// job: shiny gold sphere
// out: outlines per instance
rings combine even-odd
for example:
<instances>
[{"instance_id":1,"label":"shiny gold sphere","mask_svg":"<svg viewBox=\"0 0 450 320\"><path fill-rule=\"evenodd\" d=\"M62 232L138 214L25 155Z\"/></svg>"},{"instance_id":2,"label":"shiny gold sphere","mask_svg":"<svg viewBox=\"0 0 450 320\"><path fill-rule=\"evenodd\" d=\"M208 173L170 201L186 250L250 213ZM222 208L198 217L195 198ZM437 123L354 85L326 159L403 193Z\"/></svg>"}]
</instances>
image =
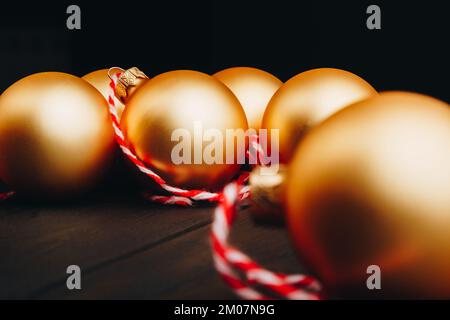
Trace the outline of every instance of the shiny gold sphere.
<instances>
[{"instance_id":1,"label":"shiny gold sphere","mask_svg":"<svg viewBox=\"0 0 450 320\"><path fill-rule=\"evenodd\" d=\"M107 165L113 150L113 133L110 122L106 101L93 87L78 77L58 72L44 72L25 77L12 85L0 96L0 179L19 194L31 197L66 197L85 190L97 180Z\"/></svg>"},{"instance_id":2,"label":"shiny gold sphere","mask_svg":"<svg viewBox=\"0 0 450 320\"><path fill-rule=\"evenodd\" d=\"M111 89L110 86L111 79L109 78L108 73L109 69L103 69L94 71L83 76L82 78L96 88L104 97L108 102L108 98ZM119 118L120 119L122 113L124 108L124 106L115 96L113 97Z\"/></svg>"},{"instance_id":3,"label":"shiny gold sphere","mask_svg":"<svg viewBox=\"0 0 450 320\"><path fill-rule=\"evenodd\" d=\"M216 73L213 76L221 81L234 93L239 100L246 114L248 122L250 128L257 130L260 129L263 115L268 103L276 91L281 87L282 83L278 78L269 73L259 69L248 67L232 67Z\"/></svg>"},{"instance_id":4,"label":"shiny gold sphere","mask_svg":"<svg viewBox=\"0 0 450 320\"><path fill-rule=\"evenodd\" d=\"M269 129L279 129L279 143L270 141L271 150L279 150L281 163L288 163L292 157L298 143L309 130L334 113L348 105L378 94L366 81L352 73L338 69L326 68L320 68L301 73L287 81L275 94L269 103L263 117L262 128Z\"/></svg>"},{"instance_id":5,"label":"shiny gold sphere","mask_svg":"<svg viewBox=\"0 0 450 320\"><path fill-rule=\"evenodd\" d=\"M337 113L312 130L300 144L291 163L287 187L287 217L291 235L300 254L323 282L329 291L341 297L412 298L450 298L450 108L448 104L430 97L417 94L400 92L388 92L353 105ZM368 290L366 282L369 277L366 270L371 264L381 267L381 290Z\"/></svg>"},{"instance_id":6,"label":"shiny gold sphere","mask_svg":"<svg viewBox=\"0 0 450 320\"><path fill-rule=\"evenodd\" d=\"M121 124L126 139L135 150L138 157L159 174L169 183L178 187L191 188L203 188L209 190L216 190L232 179L240 167L235 157L230 165L226 163L226 155L237 156L237 139L232 139L234 146L226 141L226 130L247 129L247 121L243 110L238 100L226 86L211 76L196 71L180 70L163 73L155 77L141 85L131 97L123 114ZM220 134L215 138L217 142L221 142L224 150L216 162L206 162L204 157L205 151L212 141L205 138L205 134L211 130ZM181 144L186 146L190 142L189 147L184 150L189 153L181 163L174 162L172 152Z\"/></svg>"}]
</instances>

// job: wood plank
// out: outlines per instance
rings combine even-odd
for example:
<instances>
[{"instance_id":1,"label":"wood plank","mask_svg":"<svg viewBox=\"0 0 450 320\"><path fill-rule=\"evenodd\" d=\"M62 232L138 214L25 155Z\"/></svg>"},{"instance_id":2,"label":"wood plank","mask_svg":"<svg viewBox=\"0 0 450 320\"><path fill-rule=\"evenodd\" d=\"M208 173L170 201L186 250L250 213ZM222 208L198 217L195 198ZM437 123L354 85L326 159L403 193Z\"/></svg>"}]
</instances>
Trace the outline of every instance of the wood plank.
<instances>
[{"instance_id":1,"label":"wood plank","mask_svg":"<svg viewBox=\"0 0 450 320\"><path fill-rule=\"evenodd\" d=\"M82 282L82 290L68 291L63 284L42 293L38 298L97 299L219 299L237 298L217 275L213 267L208 237L210 226L205 226L131 256L127 259L114 262L92 271L83 273ZM303 270L292 248L285 229L256 226L246 212L242 212L233 231L232 241L264 265L277 271L292 272L299 272Z\"/></svg>"},{"instance_id":2,"label":"wood plank","mask_svg":"<svg viewBox=\"0 0 450 320\"><path fill-rule=\"evenodd\" d=\"M154 205L135 197L105 197L72 204L51 205L27 205L8 201L0 205L0 298L24 298L36 296L54 286L66 281L66 267L72 264L79 265L84 271L93 270L128 257L134 253L147 250L160 243L176 237L182 234L209 224L212 211L212 207L194 208L184 208Z\"/></svg>"}]
</instances>

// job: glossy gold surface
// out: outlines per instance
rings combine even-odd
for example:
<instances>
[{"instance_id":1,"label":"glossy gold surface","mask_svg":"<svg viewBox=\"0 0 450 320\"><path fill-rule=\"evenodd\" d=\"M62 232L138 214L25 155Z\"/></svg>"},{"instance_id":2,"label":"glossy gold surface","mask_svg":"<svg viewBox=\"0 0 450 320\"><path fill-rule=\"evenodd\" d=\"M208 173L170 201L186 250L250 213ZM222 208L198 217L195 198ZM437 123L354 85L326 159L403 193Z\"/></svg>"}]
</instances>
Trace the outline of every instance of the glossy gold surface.
<instances>
[{"instance_id":1,"label":"glossy gold surface","mask_svg":"<svg viewBox=\"0 0 450 320\"><path fill-rule=\"evenodd\" d=\"M361 297L365 296L397 298L450 298L450 108L448 104L430 97L412 93L388 92L368 100L357 103L337 113L312 130L301 143L290 166L287 189L287 217L291 235L300 254L321 279L328 290L341 296ZM366 272L369 265L378 265L381 269L381 290L368 291L366 281L369 276Z\"/></svg>"},{"instance_id":2,"label":"glossy gold surface","mask_svg":"<svg viewBox=\"0 0 450 320\"><path fill-rule=\"evenodd\" d=\"M55 72L45 72L36 74L23 78L8 88L0 98L0 178L11 188L20 194L30 197L44 197L69 196L82 191L89 187L96 181L107 166L113 149L113 133L109 118L106 101L98 91L80 78L67 74Z\"/></svg>"},{"instance_id":3,"label":"glossy gold surface","mask_svg":"<svg viewBox=\"0 0 450 320\"><path fill-rule=\"evenodd\" d=\"M249 126L251 128L258 130L261 126L262 118L268 103L276 91L281 87L282 83L278 78L267 72L255 68L245 67L232 67L216 73L213 76L225 84L236 96L239 100L246 114Z\"/></svg>"},{"instance_id":4,"label":"glossy gold surface","mask_svg":"<svg viewBox=\"0 0 450 320\"><path fill-rule=\"evenodd\" d=\"M240 166L236 164L206 164L202 157L201 163L195 164L194 154L198 152L202 153L211 142L201 141L197 144L198 138L194 130L195 123L201 124L204 134L207 129L215 129L219 130L223 138L222 142L225 150L236 156L236 142L233 146L226 143L226 129L248 129L245 114L238 100L227 87L215 78L200 72L184 70L178 70L161 74L142 84L131 97L123 114L121 124L125 137L134 148L138 157L155 170L168 182L176 186L188 188L203 188L209 190L217 190L234 177ZM191 138L191 163L174 164L171 157L172 149L181 141L172 141L172 133L177 129L187 130ZM222 161L226 161L224 151Z\"/></svg>"},{"instance_id":5,"label":"glossy gold surface","mask_svg":"<svg viewBox=\"0 0 450 320\"><path fill-rule=\"evenodd\" d=\"M327 68L309 70L301 73L287 81L275 94L269 103L263 118L262 127L266 129L279 129L279 142L280 162L289 163L297 144L308 131L335 112L350 104L377 94L375 90L363 79L349 72L337 69ZM271 142L271 149L275 148L277 144Z\"/></svg>"},{"instance_id":6,"label":"glossy gold surface","mask_svg":"<svg viewBox=\"0 0 450 320\"><path fill-rule=\"evenodd\" d=\"M111 80L108 75L108 69L103 69L94 71L83 76L82 78L93 86L103 95L106 100L108 100L109 93L111 89L109 85ZM117 108L117 112L120 119L122 113L125 106L114 96L114 101Z\"/></svg>"}]
</instances>

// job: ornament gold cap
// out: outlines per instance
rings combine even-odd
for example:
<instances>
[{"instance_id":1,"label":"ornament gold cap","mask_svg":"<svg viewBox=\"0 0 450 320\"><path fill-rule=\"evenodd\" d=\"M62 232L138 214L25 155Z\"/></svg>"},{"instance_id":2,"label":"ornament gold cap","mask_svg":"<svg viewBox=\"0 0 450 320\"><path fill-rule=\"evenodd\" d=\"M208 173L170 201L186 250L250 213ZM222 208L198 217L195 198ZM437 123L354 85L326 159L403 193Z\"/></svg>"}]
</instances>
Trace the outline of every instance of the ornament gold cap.
<instances>
[{"instance_id":1,"label":"ornament gold cap","mask_svg":"<svg viewBox=\"0 0 450 320\"><path fill-rule=\"evenodd\" d=\"M149 79L143 72L136 67L131 68L126 70L119 68L114 67L109 70L108 74L111 78L111 71L115 69L121 70L121 74L118 80L115 91L116 96L122 103L126 103L127 99L131 96L134 90L138 87L145 81Z\"/></svg>"},{"instance_id":2,"label":"ornament gold cap","mask_svg":"<svg viewBox=\"0 0 450 320\"><path fill-rule=\"evenodd\" d=\"M280 224L284 223L284 207L285 180L288 166L280 164L278 170L269 174L262 174L263 167L256 167L250 174L249 178L251 193L251 201L252 205L251 212L254 219L258 222L276 224Z\"/></svg>"}]
</instances>

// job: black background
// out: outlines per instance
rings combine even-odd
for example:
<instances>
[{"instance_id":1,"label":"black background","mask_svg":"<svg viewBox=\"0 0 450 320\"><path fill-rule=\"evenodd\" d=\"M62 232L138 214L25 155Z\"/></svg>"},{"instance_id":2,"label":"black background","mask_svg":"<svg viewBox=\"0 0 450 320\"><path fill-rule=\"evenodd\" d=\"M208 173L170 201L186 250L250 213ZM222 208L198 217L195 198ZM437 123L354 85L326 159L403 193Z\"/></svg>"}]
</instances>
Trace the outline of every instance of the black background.
<instances>
[{"instance_id":1,"label":"black background","mask_svg":"<svg viewBox=\"0 0 450 320\"><path fill-rule=\"evenodd\" d=\"M448 41L448 17L450 13L445 6L445 1L252 1L100 1L40 1L9 1L0 3L0 61L1 65L0 86L1 91L23 76L40 71L63 71L81 76L91 71L112 66L130 67L137 66L151 76L174 69L192 69L210 73L232 66L253 66L271 72L284 81L302 71L317 67L334 67L346 69L360 75L380 90L405 90L421 92L448 101ZM366 7L371 4L379 4L382 12L382 30L371 30L366 29ZM82 29L70 31L66 27L66 7L71 4L79 4L82 12Z\"/></svg>"}]
</instances>

